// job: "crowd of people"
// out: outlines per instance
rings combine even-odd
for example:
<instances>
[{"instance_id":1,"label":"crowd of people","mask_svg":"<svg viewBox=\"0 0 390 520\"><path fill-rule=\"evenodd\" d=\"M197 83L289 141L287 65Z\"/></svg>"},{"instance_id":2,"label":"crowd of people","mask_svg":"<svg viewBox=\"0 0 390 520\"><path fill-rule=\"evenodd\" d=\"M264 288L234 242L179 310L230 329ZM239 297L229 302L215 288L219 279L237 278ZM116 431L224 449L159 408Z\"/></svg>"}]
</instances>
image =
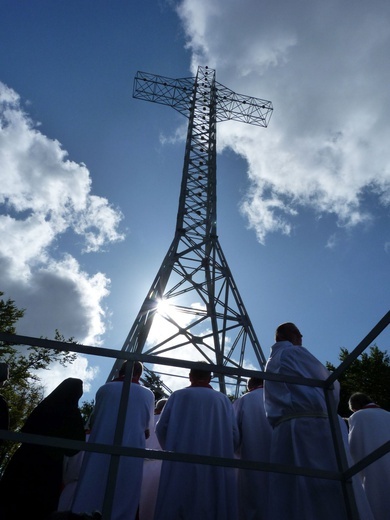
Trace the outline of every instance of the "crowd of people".
<instances>
[{"instance_id":1,"label":"crowd of people","mask_svg":"<svg viewBox=\"0 0 390 520\"><path fill-rule=\"evenodd\" d=\"M363 459L390 440L390 414L362 392L351 395L349 405L352 414L346 421L337 415L339 384L336 380L328 390L313 384L302 384L302 380L327 380L331 373L302 344L302 334L294 323L287 322L278 326L265 369L266 377L249 377L246 392L232 403L228 397L211 386L212 374L207 366L189 371L189 385L156 402L153 392L140 383L143 367L141 362L124 362L117 377L98 389L87 431L77 404L83 392L81 379L68 378L40 403L27 419L22 432L75 440L85 440L94 448L83 451L53 446L22 443L8 464L0 482L0 520L29 517L48 520L60 512L71 515L102 515L111 510L110 520L290 520L385 520L390 512L390 452L386 453L346 481L337 477L342 471ZM135 448L169 452L177 457L143 458L130 451ZM129 448L129 454L110 454L106 447L119 446ZM335 447L335 437L341 439L341 456ZM252 462L240 467L236 460ZM8 416L0 424L5 429Z\"/></svg>"}]
</instances>

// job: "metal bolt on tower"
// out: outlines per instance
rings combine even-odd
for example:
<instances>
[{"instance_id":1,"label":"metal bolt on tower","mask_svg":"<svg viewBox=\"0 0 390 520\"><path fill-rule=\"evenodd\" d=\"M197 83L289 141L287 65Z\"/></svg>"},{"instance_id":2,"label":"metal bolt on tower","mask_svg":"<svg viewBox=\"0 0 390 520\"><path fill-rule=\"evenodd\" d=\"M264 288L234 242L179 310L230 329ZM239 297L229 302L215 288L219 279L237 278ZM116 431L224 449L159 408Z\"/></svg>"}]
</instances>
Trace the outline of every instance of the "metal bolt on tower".
<instances>
[{"instance_id":1,"label":"metal bolt on tower","mask_svg":"<svg viewBox=\"0 0 390 520\"><path fill-rule=\"evenodd\" d=\"M272 114L272 102L237 94L215 81L215 71L207 67L199 67L195 78L172 79L143 72L137 72L134 82L133 97L171 106L189 119L176 228L173 240L122 348L129 352L203 361L221 366L242 367L249 343L261 371L265 365L265 358L229 268L218 239L216 228L216 122L234 120L266 127ZM220 391L238 396L240 378L235 376L215 374L218 378ZM154 319L157 315L169 325L166 337L152 340L148 339ZM111 377L118 366L118 360L112 370Z\"/></svg>"}]
</instances>

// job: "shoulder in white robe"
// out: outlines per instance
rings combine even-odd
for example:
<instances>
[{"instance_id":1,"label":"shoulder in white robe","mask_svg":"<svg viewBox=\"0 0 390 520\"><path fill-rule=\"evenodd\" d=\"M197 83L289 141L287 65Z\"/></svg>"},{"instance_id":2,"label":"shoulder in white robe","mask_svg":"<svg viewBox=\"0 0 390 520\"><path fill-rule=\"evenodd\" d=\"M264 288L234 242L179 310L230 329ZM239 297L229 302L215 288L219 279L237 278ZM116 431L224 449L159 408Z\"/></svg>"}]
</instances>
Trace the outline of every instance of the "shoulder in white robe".
<instances>
[{"instance_id":1,"label":"shoulder in white robe","mask_svg":"<svg viewBox=\"0 0 390 520\"><path fill-rule=\"evenodd\" d=\"M390 440L390 412L379 408L368 408L357 411L349 417L349 440L351 455L354 463L356 463ZM375 520L383 520L390 517L390 453L388 453L365 468L359 473L369 502L374 515Z\"/></svg>"}]
</instances>

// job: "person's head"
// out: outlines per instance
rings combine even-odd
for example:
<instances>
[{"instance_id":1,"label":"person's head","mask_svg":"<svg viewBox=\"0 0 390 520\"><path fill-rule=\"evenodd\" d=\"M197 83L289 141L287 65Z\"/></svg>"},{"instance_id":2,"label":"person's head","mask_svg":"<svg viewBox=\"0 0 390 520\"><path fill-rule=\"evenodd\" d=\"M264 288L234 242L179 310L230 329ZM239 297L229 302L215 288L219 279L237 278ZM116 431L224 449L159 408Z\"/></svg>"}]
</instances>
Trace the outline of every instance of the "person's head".
<instances>
[{"instance_id":1,"label":"person's head","mask_svg":"<svg viewBox=\"0 0 390 520\"><path fill-rule=\"evenodd\" d=\"M83 394L83 381L78 378L72 378L70 377L61 382L54 391L53 389L52 395L55 395L58 400L63 396L64 400L75 403L79 401Z\"/></svg>"},{"instance_id":2,"label":"person's head","mask_svg":"<svg viewBox=\"0 0 390 520\"><path fill-rule=\"evenodd\" d=\"M162 398L156 402L155 409L154 411L155 415L160 415L168 399L166 398Z\"/></svg>"},{"instance_id":3,"label":"person's head","mask_svg":"<svg viewBox=\"0 0 390 520\"><path fill-rule=\"evenodd\" d=\"M142 374L143 370L143 366L141 362L139 361L135 361L134 364L133 370L133 374L132 378L138 381L140 378ZM126 372L126 367L128 362L129 361L125 360L119 370L119 377L124 377Z\"/></svg>"},{"instance_id":4,"label":"person's head","mask_svg":"<svg viewBox=\"0 0 390 520\"><path fill-rule=\"evenodd\" d=\"M355 412L363 408L369 404L373 402L372 398L366 394L359 392L355 392L357 393L354 393L350 396L348 404L351 411Z\"/></svg>"},{"instance_id":5,"label":"person's head","mask_svg":"<svg viewBox=\"0 0 390 520\"><path fill-rule=\"evenodd\" d=\"M254 377L250 377L247 383L247 388L249 392L255 388L257 388L263 386L263 379L261 378Z\"/></svg>"},{"instance_id":6,"label":"person's head","mask_svg":"<svg viewBox=\"0 0 390 520\"><path fill-rule=\"evenodd\" d=\"M302 345L302 337L303 337L301 333L295 324L290 322L286 322L278 326L275 333L275 341L290 341L293 345L300 346Z\"/></svg>"},{"instance_id":7,"label":"person's head","mask_svg":"<svg viewBox=\"0 0 390 520\"><path fill-rule=\"evenodd\" d=\"M189 378L191 382L200 382L207 383L211 382L212 374L210 369L191 369L189 374Z\"/></svg>"},{"instance_id":8,"label":"person's head","mask_svg":"<svg viewBox=\"0 0 390 520\"><path fill-rule=\"evenodd\" d=\"M55 409L62 408L71 408L78 407L79 400L83 394L83 381L78 378L71 378L71 377L64 380L38 404L37 408L51 408Z\"/></svg>"}]
</instances>

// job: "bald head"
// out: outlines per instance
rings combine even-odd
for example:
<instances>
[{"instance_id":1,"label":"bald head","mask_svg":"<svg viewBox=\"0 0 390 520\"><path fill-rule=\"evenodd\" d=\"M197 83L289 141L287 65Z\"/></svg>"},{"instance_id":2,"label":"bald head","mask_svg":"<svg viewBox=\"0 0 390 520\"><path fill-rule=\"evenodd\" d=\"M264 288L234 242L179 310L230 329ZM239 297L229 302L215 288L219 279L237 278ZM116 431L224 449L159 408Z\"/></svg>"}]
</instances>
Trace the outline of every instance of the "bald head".
<instances>
[{"instance_id":1,"label":"bald head","mask_svg":"<svg viewBox=\"0 0 390 520\"><path fill-rule=\"evenodd\" d=\"M294 323L290 322L286 322L278 326L275 333L275 341L290 341L293 345L300 346L302 345L302 334Z\"/></svg>"}]
</instances>

